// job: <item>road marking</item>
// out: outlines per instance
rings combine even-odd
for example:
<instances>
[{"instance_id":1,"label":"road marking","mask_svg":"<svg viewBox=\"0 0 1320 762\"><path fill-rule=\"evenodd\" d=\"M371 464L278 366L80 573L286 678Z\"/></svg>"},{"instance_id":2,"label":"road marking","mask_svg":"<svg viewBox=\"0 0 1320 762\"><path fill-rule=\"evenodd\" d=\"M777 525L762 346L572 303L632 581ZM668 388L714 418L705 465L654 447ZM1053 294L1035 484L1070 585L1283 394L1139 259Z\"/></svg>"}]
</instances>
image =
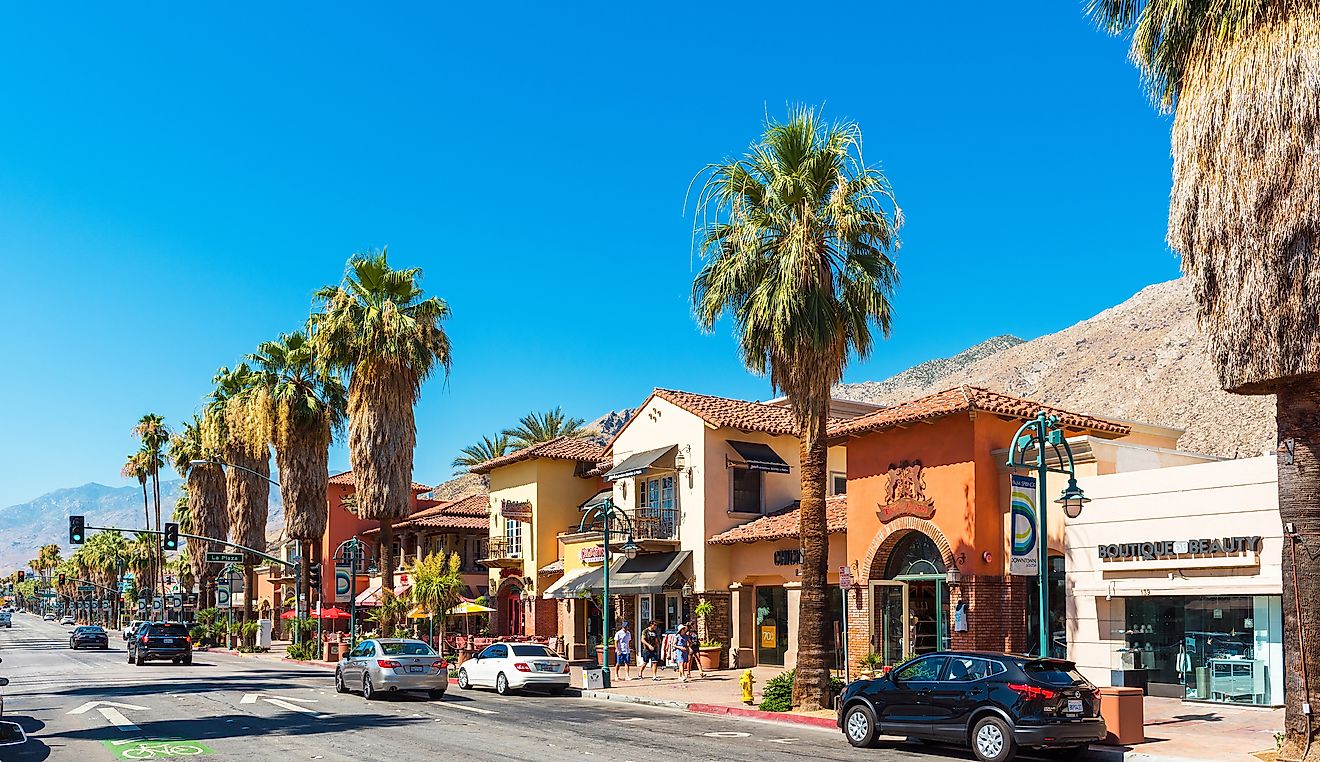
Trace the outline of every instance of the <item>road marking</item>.
<instances>
[{"instance_id":1,"label":"road marking","mask_svg":"<svg viewBox=\"0 0 1320 762\"><path fill-rule=\"evenodd\" d=\"M706 737L719 738L746 738L751 736L751 733L730 731L715 731L701 734Z\"/></svg>"},{"instance_id":2,"label":"road marking","mask_svg":"<svg viewBox=\"0 0 1320 762\"><path fill-rule=\"evenodd\" d=\"M781 738L779 739L768 739L767 738L768 742L782 744L791 744L796 743L799 739L789 738Z\"/></svg>"},{"instance_id":3,"label":"road marking","mask_svg":"<svg viewBox=\"0 0 1320 762\"><path fill-rule=\"evenodd\" d=\"M240 699L240 704L255 704L260 700L287 710L323 717L317 710L291 703L295 701L299 702L316 703L317 699L265 696L259 693L247 693Z\"/></svg>"},{"instance_id":4,"label":"road marking","mask_svg":"<svg viewBox=\"0 0 1320 762\"><path fill-rule=\"evenodd\" d=\"M100 700L87 702L67 713L72 715L83 714L99 706L105 706L123 709L147 711L148 707Z\"/></svg>"},{"instance_id":5,"label":"road marking","mask_svg":"<svg viewBox=\"0 0 1320 762\"><path fill-rule=\"evenodd\" d=\"M480 714L497 714L498 712L478 707L468 706L459 703L446 701L433 702L430 706L439 706L457 709Z\"/></svg>"},{"instance_id":6,"label":"road marking","mask_svg":"<svg viewBox=\"0 0 1320 762\"><path fill-rule=\"evenodd\" d=\"M122 732L136 732L141 729L133 723L126 717L116 709L109 707L98 707L97 710L102 716L116 726L116 728Z\"/></svg>"}]
</instances>

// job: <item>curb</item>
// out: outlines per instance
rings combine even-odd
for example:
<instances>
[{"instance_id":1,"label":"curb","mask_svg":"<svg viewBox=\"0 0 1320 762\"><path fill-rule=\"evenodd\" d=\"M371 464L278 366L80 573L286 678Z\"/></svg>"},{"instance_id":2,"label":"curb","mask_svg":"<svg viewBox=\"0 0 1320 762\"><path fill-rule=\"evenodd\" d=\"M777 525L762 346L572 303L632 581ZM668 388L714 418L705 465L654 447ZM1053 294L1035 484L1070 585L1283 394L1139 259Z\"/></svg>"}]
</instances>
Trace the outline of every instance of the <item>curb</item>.
<instances>
[{"instance_id":1,"label":"curb","mask_svg":"<svg viewBox=\"0 0 1320 762\"><path fill-rule=\"evenodd\" d=\"M817 717L789 713L773 712L710 704L692 703L687 705L688 711L705 714L729 716L790 724L809 726L833 730L837 729L837 724L835 719L827 717Z\"/></svg>"},{"instance_id":2,"label":"curb","mask_svg":"<svg viewBox=\"0 0 1320 762\"><path fill-rule=\"evenodd\" d=\"M576 691L578 696L591 699L613 701L689 711L693 705L686 702L645 697L584 689L575 689L570 687L567 692L571 693Z\"/></svg>"}]
</instances>

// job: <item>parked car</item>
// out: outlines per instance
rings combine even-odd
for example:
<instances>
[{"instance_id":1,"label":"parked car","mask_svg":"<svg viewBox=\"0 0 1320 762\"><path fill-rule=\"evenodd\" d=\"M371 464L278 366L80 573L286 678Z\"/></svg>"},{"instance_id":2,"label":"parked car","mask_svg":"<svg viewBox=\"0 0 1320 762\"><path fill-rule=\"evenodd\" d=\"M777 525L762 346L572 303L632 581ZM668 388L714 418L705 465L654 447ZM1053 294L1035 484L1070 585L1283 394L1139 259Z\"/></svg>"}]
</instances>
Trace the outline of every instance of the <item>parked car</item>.
<instances>
[{"instance_id":1,"label":"parked car","mask_svg":"<svg viewBox=\"0 0 1320 762\"><path fill-rule=\"evenodd\" d=\"M75 627L70 636L69 645L70 649L76 650L83 647L95 647L103 650L108 648L108 634L102 627L94 625Z\"/></svg>"},{"instance_id":2,"label":"parked car","mask_svg":"<svg viewBox=\"0 0 1320 762\"><path fill-rule=\"evenodd\" d=\"M133 620L123 629L122 634L123 640L127 641L134 637L135 637L137 629L150 622L143 620Z\"/></svg>"},{"instance_id":3,"label":"parked car","mask_svg":"<svg viewBox=\"0 0 1320 762\"><path fill-rule=\"evenodd\" d=\"M128 641L128 662L141 666L152 660L170 660L177 664L191 665L192 661L192 646L187 626L183 623L171 622L152 622L141 625L132 639Z\"/></svg>"},{"instance_id":4,"label":"parked car","mask_svg":"<svg viewBox=\"0 0 1320 762\"><path fill-rule=\"evenodd\" d=\"M7 611L0 610L0 627L12 628L12 614Z\"/></svg>"},{"instance_id":5,"label":"parked car","mask_svg":"<svg viewBox=\"0 0 1320 762\"><path fill-rule=\"evenodd\" d=\"M343 693L358 689L367 700L378 698L385 692L408 691L426 691L431 698L442 698L448 685L448 663L425 642L409 639L369 639L360 643L339 661L335 675L336 692Z\"/></svg>"},{"instance_id":6,"label":"parked car","mask_svg":"<svg viewBox=\"0 0 1320 762\"><path fill-rule=\"evenodd\" d=\"M62 626L71 626L77 624L73 616L66 615L58 622Z\"/></svg>"},{"instance_id":7,"label":"parked car","mask_svg":"<svg viewBox=\"0 0 1320 762\"><path fill-rule=\"evenodd\" d=\"M545 646L533 643L494 643L460 665L458 676L458 687L465 689L477 686L493 687L501 696L526 687L542 688L557 696L569 687L571 677L568 662Z\"/></svg>"},{"instance_id":8,"label":"parked car","mask_svg":"<svg viewBox=\"0 0 1320 762\"><path fill-rule=\"evenodd\" d=\"M1056 758L1080 759L1089 744L1103 739L1106 732L1096 687L1078 673L1073 662L1057 659L1042 659L991 652L956 652L927 653L897 666L885 676L851 683L839 697L837 724L853 747L874 747L878 735L896 735L969 746L980 762L1007 762L1015 757L1019 747L1054 750Z\"/></svg>"},{"instance_id":9,"label":"parked car","mask_svg":"<svg viewBox=\"0 0 1320 762\"><path fill-rule=\"evenodd\" d=\"M56 621L56 618L54 614L49 612L43 615L43 621Z\"/></svg>"}]
</instances>

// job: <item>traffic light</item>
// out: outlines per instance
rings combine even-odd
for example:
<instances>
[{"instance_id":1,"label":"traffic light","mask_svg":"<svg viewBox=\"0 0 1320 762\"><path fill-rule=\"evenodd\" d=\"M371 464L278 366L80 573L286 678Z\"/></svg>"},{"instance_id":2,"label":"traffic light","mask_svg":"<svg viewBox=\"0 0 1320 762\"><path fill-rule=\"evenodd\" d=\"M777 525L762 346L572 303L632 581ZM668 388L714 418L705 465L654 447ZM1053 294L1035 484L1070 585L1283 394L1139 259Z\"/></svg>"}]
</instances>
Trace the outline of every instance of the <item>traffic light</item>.
<instances>
[{"instance_id":1,"label":"traffic light","mask_svg":"<svg viewBox=\"0 0 1320 762\"><path fill-rule=\"evenodd\" d=\"M69 543L75 545L80 545L84 543L85 539L84 516L69 516Z\"/></svg>"},{"instance_id":2,"label":"traffic light","mask_svg":"<svg viewBox=\"0 0 1320 762\"><path fill-rule=\"evenodd\" d=\"M58 585L63 587L66 583L66 573L58 573Z\"/></svg>"},{"instance_id":3,"label":"traffic light","mask_svg":"<svg viewBox=\"0 0 1320 762\"><path fill-rule=\"evenodd\" d=\"M322 584L322 580L321 573L322 571L320 563L315 563L310 565L309 572L309 587L314 588L319 588Z\"/></svg>"},{"instance_id":4,"label":"traffic light","mask_svg":"<svg viewBox=\"0 0 1320 762\"><path fill-rule=\"evenodd\" d=\"M179 527L177 523L166 523L164 526L164 548L168 551L173 551L178 549L179 543Z\"/></svg>"},{"instance_id":5,"label":"traffic light","mask_svg":"<svg viewBox=\"0 0 1320 762\"><path fill-rule=\"evenodd\" d=\"M25 571L20 569L17 573L17 581L21 583L25 580Z\"/></svg>"}]
</instances>

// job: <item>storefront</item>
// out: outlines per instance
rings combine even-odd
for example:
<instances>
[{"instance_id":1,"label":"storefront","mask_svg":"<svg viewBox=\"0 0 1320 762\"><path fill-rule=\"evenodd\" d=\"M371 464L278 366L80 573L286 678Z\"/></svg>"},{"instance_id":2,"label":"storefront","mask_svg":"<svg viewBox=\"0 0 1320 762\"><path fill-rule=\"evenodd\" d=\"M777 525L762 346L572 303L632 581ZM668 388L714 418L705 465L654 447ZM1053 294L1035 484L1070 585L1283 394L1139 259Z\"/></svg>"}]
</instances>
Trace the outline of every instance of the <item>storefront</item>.
<instances>
[{"instance_id":1,"label":"storefront","mask_svg":"<svg viewBox=\"0 0 1320 762\"><path fill-rule=\"evenodd\" d=\"M1277 510L1276 463L1272 456L1093 477L1080 483L1092 500L1079 518L1069 521L1066 531L1069 651L1081 670L1097 684L1143 686L1150 695L1227 703L1279 705L1283 702L1281 575L1282 529Z\"/></svg>"}]
</instances>

